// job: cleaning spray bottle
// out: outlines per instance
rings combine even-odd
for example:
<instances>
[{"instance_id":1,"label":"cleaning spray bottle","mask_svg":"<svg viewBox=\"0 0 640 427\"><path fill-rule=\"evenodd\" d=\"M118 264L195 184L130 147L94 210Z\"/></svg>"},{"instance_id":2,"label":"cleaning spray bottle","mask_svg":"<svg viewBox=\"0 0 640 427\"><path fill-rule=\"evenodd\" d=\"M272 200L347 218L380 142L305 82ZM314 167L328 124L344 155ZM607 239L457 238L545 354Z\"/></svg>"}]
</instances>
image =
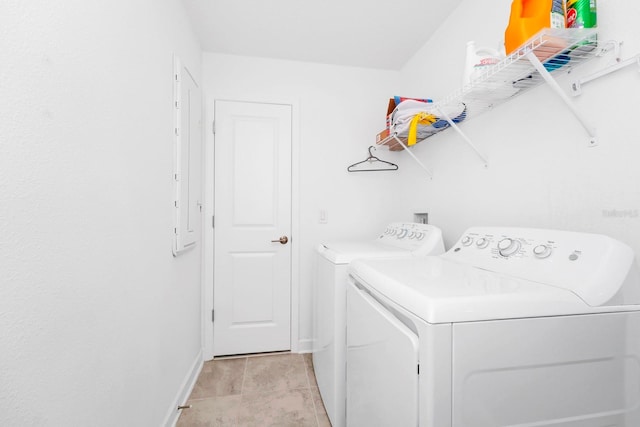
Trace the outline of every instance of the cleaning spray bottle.
<instances>
[{"instance_id":1,"label":"cleaning spray bottle","mask_svg":"<svg viewBox=\"0 0 640 427\"><path fill-rule=\"evenodd\" d=\"M508 55L518 48L543 28L565 28L564 0L513 0L511 7L511 11L509 23L505 32L505 48Z\"/></svg>"}]
</instances>

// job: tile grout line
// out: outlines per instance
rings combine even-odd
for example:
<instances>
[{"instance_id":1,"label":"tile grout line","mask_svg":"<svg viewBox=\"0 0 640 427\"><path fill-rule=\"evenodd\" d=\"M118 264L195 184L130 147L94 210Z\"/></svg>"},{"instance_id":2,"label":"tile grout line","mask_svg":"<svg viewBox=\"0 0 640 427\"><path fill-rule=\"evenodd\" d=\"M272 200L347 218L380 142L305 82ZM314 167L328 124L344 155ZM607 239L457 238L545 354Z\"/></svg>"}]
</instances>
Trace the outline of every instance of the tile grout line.
<instances>
[{"instance_id":1,"label":"tile grout line","mask_svg":"<svg viewBox=\"0 0 640 427\"><path fill-rule=\"evenodd\" d=\"M245 365L243 370L243 374L240 393L242 396L244 393L244 388L246 377L247 368L248 362L249 357L246 357L245 360Z\"/></svg>"},{"instance_id":2,"label":"tile grout line","mask_svg":"<svg viewBox=\"0 0 640 427\"><path fill-rule=\"evenodd\" d=\"M319 420L318 414L318 410L316 406L314 395L311 389L311 382L309 377L310 371L309 373L309 368L303 354L302 358L305 370L308 387L309 394L310 394L315 417L316 421L316 425L318 426L320 425Z\"/></svg>"},{"instance_id":3,"label":"tile grout line","mask_svg":"<svg viewBox=\"0 0 640 427\"><path fill-rule=\"evenodd\" d=\"M241 386L240 395L240 400L237 412L235 418L236 425L240 425L240 414L241 410L244 400L244 388L246 377L249 357L245 357L245 365L243 370Z\"/></svg>"}]
</instances>

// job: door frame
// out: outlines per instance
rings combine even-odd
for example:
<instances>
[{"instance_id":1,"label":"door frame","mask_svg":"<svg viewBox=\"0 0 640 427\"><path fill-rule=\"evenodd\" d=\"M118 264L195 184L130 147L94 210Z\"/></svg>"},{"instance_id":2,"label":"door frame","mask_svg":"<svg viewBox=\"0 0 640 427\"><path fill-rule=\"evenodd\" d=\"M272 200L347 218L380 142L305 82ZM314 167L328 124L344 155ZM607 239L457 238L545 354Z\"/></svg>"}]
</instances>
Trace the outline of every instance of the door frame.
<instances>
[{"instance_id":1,"label":"door frame","mask_svg":"<svg viewBox=\"0 0 640 427\"><path fill-rule=\"evenodd\" d=\"M204 361L213 359L213 331L212 312L214 304L214 229L212 225L212 218L215 212L214 199L214 144L213 123L215 116L215 101L226 101L290 105L292 113L291 128L291 234L291 313L290 332L291 352L295 353L310 350L302 347L299 339L300 259L299 231L300 225L299 216L299 147L300 135L299 118L300 104L299 100L290 98L269 98L234 96L214 96L206 97L202 94L205 99L205 110L203 115L205 124L205 146L203 151L205 156L204 186L205 196L205 214L203 232L204 249L203 256L204 273L202 283L202 344Z\"/></svg>"}]
</instances>

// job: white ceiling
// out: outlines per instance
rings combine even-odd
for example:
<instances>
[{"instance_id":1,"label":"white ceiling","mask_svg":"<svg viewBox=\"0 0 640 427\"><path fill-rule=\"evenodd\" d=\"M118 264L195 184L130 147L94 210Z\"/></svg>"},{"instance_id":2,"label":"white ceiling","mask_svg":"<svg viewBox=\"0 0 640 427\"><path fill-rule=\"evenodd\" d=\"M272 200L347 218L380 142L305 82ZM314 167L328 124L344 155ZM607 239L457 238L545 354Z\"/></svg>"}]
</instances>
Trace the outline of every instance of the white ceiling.
<instances>
[{"instance_id":1,"label":"white ceiling","mask_svg":"<svg viewBox=\"0 0 640 427\"><path fill-rule=\"evenodd\" d=\"M383 69L400 69L428 39L461 0L321 0L317 1L303 0L182 0L186 8L203 50L210 52L284 59Z\"/></svg>"}]
</instances>

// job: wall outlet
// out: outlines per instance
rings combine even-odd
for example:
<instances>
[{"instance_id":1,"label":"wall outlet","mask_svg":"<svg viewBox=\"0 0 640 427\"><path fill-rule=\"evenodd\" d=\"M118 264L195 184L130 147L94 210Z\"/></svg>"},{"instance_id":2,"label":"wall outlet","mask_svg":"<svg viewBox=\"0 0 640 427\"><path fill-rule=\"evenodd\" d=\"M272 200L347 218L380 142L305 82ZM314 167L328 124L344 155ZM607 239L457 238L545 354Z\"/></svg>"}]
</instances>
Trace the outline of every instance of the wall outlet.
<instances>
[{"instance_id":1,"label":"wall outlet","mask_svg":"<svg viewBox=\"0 0 640 427\"><path fill-rule=\"evenodd\" d=\"M326 210L322 209L320 209L319 214L319 221L317 221L321 224L327 224L328 222L328 214Z\"/></svg>"}]
</instances>

